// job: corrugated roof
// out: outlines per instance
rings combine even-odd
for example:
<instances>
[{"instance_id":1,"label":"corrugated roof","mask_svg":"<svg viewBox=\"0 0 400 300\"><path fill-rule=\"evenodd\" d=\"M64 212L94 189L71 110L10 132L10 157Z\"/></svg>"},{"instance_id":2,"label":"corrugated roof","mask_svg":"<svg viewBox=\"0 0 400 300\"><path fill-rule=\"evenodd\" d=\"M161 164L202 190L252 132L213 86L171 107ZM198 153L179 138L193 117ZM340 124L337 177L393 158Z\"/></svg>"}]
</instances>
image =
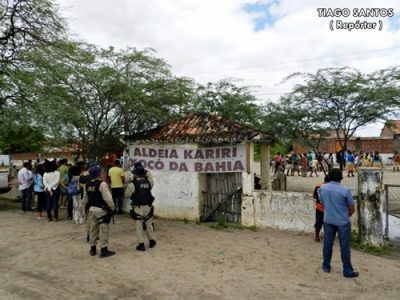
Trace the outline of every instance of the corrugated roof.
<instances>
[{"instance_id":1,"label":"corrugated roof","mask_svg":"<svg viewBox=\"0 0 400 300\"><path fill-rule=\"evenodd\" d=\"M139 133L127 138L129 141L137 143L218 143L244 141L250 141L264 143L269 143L276 139L274 136L265 132L260 131L250 127L227 119L212 113L193 113L183 118L173 121L149 131Z\"/></svg>"}]
</instances>

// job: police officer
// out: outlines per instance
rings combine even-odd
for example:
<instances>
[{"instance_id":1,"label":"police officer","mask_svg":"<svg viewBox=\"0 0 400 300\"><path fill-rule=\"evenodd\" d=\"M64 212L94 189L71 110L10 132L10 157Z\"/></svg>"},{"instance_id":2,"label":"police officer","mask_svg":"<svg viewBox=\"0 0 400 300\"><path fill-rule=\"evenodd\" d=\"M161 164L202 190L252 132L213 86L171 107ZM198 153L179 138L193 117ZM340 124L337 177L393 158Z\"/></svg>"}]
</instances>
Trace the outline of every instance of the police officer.
<instances>
[{"instance_id":1,"label":"police officer","mask_svg":"<svg viewBox=\"0 0 400 300\"><path fill-rule=\"evenodd\" d=\"M153 213L154 209L152 205L154 198L151 193L152 185L146 176L146 170L140 165L135 166L134 172L135 178L133 181L133 188L131 199L132 210L131 211L131 216L136 222L136 232L138 244L135 250L141 251L145 251L144 241L145 243L144 230L145 230L147 238L149 239L149 247L153 248L156 244L153 227Z\"/></svg>"},{"instance_id":2,"label":"police officer","mask_svg":"<svg viewBox=\"0 0 400 300\"><path fill-rule=\"evenodd\" d=\"M115 208L111 194L107 183L99 179L101 172L101 168L94 166L89 169L90 180L86 183L85 188L84 196L85 210L89 212L88 218L89 224L90 253L91 257L96 255L96 247L97 241L98 239L101 247L100 258L111 256L116 252L108 250L108 244L109 226L114 208Z\"/></svg>"}]
</instances>

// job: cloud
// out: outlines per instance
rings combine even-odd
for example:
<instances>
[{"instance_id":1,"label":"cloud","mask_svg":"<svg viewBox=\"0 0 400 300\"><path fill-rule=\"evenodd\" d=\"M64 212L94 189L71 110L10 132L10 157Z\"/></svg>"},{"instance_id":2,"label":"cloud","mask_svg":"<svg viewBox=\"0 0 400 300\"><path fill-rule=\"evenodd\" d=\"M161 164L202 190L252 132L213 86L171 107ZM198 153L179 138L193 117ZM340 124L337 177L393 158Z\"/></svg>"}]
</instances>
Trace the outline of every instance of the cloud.
<instances>
[{"instance_id":1,"label":"cloud","mask_svg":"<svg viewBox=\"0 0 400 300\"><path fill-rule=\"evenodd\" d=\"M391 66L399 59L400 37L400 0L386 0L383 7L394 8L395 16L391 18L372 18L358 19L373 22L381 20L384 26L382 31L374 30L329 30L329 23L332 18L318 18L317 8L352 8L382 7L382 1L372 0L338 0L332 1L310 0L168 0L57 0L60 6L62 15L68 19L72 31L85 41L107 47L111 45L121 48L128 46L140 48L151 47L171 65L175 74L192 77L202 83L228 77L243 78L243 84L255 86L254 92L261 101L278 99L282 93L290 91L290 83L280 84L283 78L292 73L299 71L313 72L319 68L349 66L368 72ZM350 17L337 19L351 21L356 19ZM327 6L334 1L335 6Z\"/></svg>"}]
</instances>

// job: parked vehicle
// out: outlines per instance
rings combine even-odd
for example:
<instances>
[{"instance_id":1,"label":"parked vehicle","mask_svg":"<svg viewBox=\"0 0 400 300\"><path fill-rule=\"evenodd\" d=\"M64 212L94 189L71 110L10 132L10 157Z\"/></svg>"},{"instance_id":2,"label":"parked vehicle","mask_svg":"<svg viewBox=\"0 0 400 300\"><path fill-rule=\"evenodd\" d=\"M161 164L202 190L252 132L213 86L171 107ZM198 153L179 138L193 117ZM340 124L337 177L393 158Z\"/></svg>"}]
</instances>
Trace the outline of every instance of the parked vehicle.
<instances>
[{"instance_id":1,"label":"parked vehicle","mask_svg":"<svg viewBox=\"0 0 400 300\"><path fill-rule=\"evenodd\" d=\"M5 193L9 192L12 188L11 178L10 177L8 172L6 171L0 171L0 193Z\"/></svg>"}]
</instances>

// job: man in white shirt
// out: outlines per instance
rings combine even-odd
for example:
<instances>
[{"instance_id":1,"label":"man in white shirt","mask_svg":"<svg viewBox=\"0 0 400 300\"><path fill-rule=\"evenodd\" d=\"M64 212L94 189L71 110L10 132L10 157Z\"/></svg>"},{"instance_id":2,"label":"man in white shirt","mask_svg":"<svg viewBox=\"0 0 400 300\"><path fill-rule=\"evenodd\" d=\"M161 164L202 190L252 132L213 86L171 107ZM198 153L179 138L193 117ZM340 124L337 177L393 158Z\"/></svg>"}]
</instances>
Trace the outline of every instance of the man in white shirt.
<instances>
[{"instance_id":1,"label":"man in white shirt","mask_svg":"<svg viewBox=\"0 0 400 300\"><path fill-rule=\"evenodd\" d=\"M32 211L32 192L31 188L33 181L33 174L31 170L32 168L31 164L28 162L23 163L23 168L19 171L17 176L19 185L19 190L21 191L22 201L22 211L24 212L28 211Z\"/></svg>"}]
</instances>

